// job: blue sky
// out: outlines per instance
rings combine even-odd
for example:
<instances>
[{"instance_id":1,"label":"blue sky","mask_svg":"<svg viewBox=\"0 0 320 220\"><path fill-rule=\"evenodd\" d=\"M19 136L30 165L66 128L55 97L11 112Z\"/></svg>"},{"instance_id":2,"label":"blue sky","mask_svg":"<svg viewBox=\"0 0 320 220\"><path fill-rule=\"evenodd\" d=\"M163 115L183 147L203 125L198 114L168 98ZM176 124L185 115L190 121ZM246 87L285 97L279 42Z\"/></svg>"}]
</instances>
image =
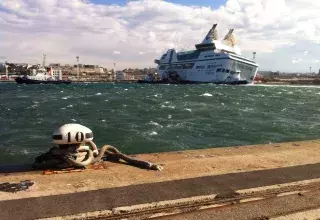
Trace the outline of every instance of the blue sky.
<instances>
[{"instance_id":1,"label":"blue sky","mask_svg":"<svg viewBox=\"0 0 320 220\"><path fill-rule=\"evenodd\" d=\"M226 3L227 0L168 0L166 1L171 2L177 4L186 5L191 6L189 5L204 6L209 6L212 8L217 8L222 5ZM117 4L122 5L128 2L128 0L91 0L91 2L99 4Z\"/></svg>"}]
</instances>

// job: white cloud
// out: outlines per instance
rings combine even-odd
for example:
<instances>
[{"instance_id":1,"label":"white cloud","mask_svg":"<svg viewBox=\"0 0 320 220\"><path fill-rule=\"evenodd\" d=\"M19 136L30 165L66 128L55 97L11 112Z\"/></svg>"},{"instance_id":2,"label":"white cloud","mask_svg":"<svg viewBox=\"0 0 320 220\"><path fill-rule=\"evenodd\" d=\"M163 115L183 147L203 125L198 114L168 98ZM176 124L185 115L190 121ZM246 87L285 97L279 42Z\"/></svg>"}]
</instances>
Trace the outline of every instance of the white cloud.
<instances>
[{"instance_id":1,"label":"white cloud","mask_svg":"<svg viewBox=\"0 0 320 220\"><path fill-rule=\"evenodd\" d=\"M245 53L257 52L257 59L262 69L275 68L273 57L281 52L283 56L277 56L283 65L276 68L290 68L290 63L306 63L291 57L298 57L302 54L319 58L320 32L320 1L304 0L228 0L226 4L215 10L208 7L184 6L157 0L151 0L131 1L124 5L99 5L86 0L0 0L0 50L6 57L10 61L40 62L42 53L46 53L48 62L74 63L77 55L81 57L82 62L89 63L101 63L110 68L115 61L119 68L151 66L154 59L159 57L167 48L186 49L193 49L195 44L200 42L213 23L218 23L220 38L224 37L229 28L234 28L238 44ZM141 51L148 54L148 60L143 56L139 56ZM305 64L302 68L306 68L311 62Z\"/></svg>"},{"instance_id":2,"label":"white cloud","mask_svg":"<svg viewBox=\"0 0 320 220\"><path fill-rule=\"evenodd\" d=\"M292 62L293 64L297 64L302 62L304 60L300 58L298 59L293 59Z\"/></svg>"}]
</instances>

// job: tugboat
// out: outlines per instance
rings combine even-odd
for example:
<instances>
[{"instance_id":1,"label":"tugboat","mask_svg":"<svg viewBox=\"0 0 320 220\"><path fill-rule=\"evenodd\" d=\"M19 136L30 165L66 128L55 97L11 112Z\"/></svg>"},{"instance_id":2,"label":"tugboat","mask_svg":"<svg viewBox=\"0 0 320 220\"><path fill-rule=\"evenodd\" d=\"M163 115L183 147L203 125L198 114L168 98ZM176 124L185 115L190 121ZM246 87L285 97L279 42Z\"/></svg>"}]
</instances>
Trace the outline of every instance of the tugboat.
<instances>
[{"instance_id":1,"label":"tugboat","mask_svg":"<svg viewBox=\"0 0 320 220\"><path fill-rule=\"evenodd\" d=\"M25 75L22 77L18 77L14 80L19 84L69 84L73 81L69 80L62 80L62 71L60 70L55 70L51 68L50 68L48 73L45 68L41 68L34 71L32 76Z\"/></svg>"},{"instance_id":2,"label":"tugboat","mask_svg":"<svg viewBox=\"0 0 320 220\"><path fill-rule=\"evenodd\" d=\"M214 24L205 37L201 44L195 44L196 50L182 52L178 52L174 49L169 49L166 53L162 55L160 59L155 60L155 63L158 64L157 71L159 78L158 80L151 80L147 79L138 81L138 83L154 83L191 84L207 83L222 84L228 84L235 85L252 83L258 69L258 64L253 60L243 57L240 48L236 46L236 42L233 33L234 29L230 29L226 36L221 40L218 39L217 24Z\"/></svg>"}]
</instances>

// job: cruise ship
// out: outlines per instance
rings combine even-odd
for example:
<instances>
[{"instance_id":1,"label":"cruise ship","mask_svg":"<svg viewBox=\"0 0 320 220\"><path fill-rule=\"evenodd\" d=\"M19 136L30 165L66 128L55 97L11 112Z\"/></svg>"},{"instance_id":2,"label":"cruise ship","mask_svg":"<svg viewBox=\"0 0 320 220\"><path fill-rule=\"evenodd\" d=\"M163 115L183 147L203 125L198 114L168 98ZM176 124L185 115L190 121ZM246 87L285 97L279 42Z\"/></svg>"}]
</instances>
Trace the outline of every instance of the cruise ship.
<instances>
[{"instance_id":1,"label":"cruise ship","mask_svg":"<svg viewBox=\"0 0 320 220\"><path fill-rule=\"evenodd\" d=\"M258 64L253 60L243 57L240 48L235 45L235 38L233 34L234 29L230 29L227 35L221 40L218 39L217 23L213 25L213 26L200 44L195 44L196 50L182 52L178 52L174 49L169 49L159 60L155 60L155 63L158 64L157 69L158 75L160 79L159 82L180 83L205 83L228 84L245 84L252 83L258 69Z\"/></svg>"}]
</instances>

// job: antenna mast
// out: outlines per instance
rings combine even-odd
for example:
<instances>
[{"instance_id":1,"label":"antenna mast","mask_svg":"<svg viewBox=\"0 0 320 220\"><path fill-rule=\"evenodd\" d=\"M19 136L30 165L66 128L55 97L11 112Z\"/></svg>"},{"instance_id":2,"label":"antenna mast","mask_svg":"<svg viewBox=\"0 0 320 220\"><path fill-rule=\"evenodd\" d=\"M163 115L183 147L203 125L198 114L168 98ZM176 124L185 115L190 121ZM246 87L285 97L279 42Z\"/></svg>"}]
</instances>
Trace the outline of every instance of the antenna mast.
<instances>
[{"instance_id":1,"label":"antenna mast","mask_svg":"<svg viewBox=\"0 0 320 220\"><path fill-rule=\"evenodd\" d=\"M46 58L46 54L43 54L43 60L42 67L45 67Z\"/></svg>"}]
</instances>

